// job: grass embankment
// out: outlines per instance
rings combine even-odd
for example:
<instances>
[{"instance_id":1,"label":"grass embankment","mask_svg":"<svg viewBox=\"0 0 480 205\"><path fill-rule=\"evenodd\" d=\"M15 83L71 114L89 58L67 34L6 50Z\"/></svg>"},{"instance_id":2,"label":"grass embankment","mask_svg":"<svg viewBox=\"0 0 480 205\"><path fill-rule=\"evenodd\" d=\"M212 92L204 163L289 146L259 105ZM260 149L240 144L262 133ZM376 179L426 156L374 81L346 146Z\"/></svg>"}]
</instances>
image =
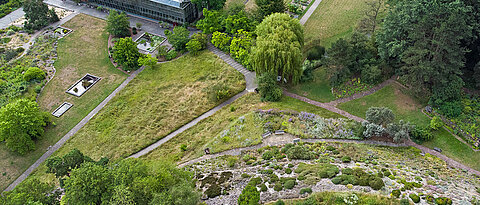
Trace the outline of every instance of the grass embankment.
<instances>
[{"instance_id":1,"label":"grass embankment","mask_svg":"<svg viewBox=\"0 0 480 205\"><path fill-rule=\"evenodd\" d=\"M80 14L63 25L74 30L74 32L59 41L57 51L58 55L58 59L55 63L56 72L55 76L45 87L37 100L41 108L46 111L51 112L64 102L72 103L74 106L67 111L64 115L59 118L52 117L56 125L47 128L44 137L36 142L36 150L23 156L11 152L7 150L4 144L0 144L0 171L6 175L0 174L0 190L4 189L43 154L49 146L54 144L102 101L126 78L126 75L119 71L110 63L107 52L107 44L108 34L104 29L106 25L106 21L86 15ZM65 93L66 90L78 80L87 73L103 78L82 96L78 97Z\"/></svg>"},{"instance_id":2,"label":"grass embankment","mask_svg":"<svg viewBox=\"0 0 480 205\"><path fill-rule=\"evenodd\" d=\"M303 96L316 101L326 103L335 100L335 96L332 94L331 89L332 88L329 83L326 69L322 67L314 70L313 73L313 81L302 83L288 89L291 92Z\"/></svg>"},{"instance_id":3,"label":"grass embankment","mask_svg":"<svg viewBox=\"0 0 480 205\"><path fill-rule=\"evenodd\" d=\"M140 73L91 120L60 149L54 154L61 156L75 148L96 160L103 156L107 157L113 160L126 157L153 143L222 102L215 98L213 87L220 85L225 88L229 87L229 94L226 99L245 89L245 82L242 75L209 51L201 51L198 56L187 55L170 62L158 64L152 69L148 68ZM33 175L47 181L54 181L54 176L50 174L45 174L46 167L42 164Z\"/></svg>"},{"instance_id":4,"label":"grass embankment","mask_svg":"<svg viewBox=\"0 0 480 205\"><path fill-rule=\"evenodd\" d=\"M323 0L321 2L315 11L304 25L305 35L305 43L317 39L319 39L322 46L328 47L335 41L340 38L346 38L351 34L359 21L364 17L364 13L367 8L366 2L357 0Z\"/></svg>"},{"instance_id":5,"label":"grass embankment","mask_svg":"<svg viewBox=\"0 0 480 205\"><path fill-rule=\"evenodd\" d=\"M293 110L310 112L326 118L338 118L342 116L329 111L286 96L282 97L281 101L277 102L261 102L258 95L253 94L249 94L237 100L229 106L223 108L212 116L202 121L195 126L178 135L143 158L150 160L166 159L172 161L185 161L202 156L207 145L211 144L222 131L229 129L229 125L240 117L251 114L252 111L259 109L269 109L273 108L281 110ZM243 146L243 142L246 140L252 141L252 145L261 142L261 133L255 128L262 125L254 124L254 120L249 120L249 116L246 116L245 125L240 132L245 133L251 133L252 135L247 136L248 139L232 137L228 143L221 143L219 147L210 147L212 150L221 151ZM187 146L186 151L182 151L180 147L184 144Z\"/></svg>"},{"instance_id":6,"label":"grass embankment","mask_svg":"<svg viewBox=\"0 0 480 205\"><path fill-rule=\"evenodd\" d=\"M365 113L369 107L389 107L394 113L397 120L404 120L409 121L418 125L425 126L429 125L430 119L421 112L421 109L425 106L420 104L417 100L407 95L405 90L396 84L386 86L386 87L371 95L339 105L339 108L359 117L365 117ZM480 165L478 162L480 159L480 152L475 152L467 145L458 140L444 129L440 129L433 133L435 139L421 144L430 148L439 147L444 151L441 153L476 170L480 170Z\"/></svg>"}]
</instances>

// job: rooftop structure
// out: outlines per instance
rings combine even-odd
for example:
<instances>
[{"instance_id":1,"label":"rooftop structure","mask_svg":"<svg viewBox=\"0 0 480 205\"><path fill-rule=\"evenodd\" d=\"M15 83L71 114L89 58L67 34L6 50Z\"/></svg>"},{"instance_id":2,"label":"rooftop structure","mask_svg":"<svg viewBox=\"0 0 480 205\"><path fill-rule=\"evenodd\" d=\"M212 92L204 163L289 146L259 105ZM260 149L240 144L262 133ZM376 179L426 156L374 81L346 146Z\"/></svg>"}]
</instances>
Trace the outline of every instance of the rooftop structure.
<instances>
[{"instance_id":1,"label":"rooftop structure","mask_svg":"<svg viewBox=\"0 0 480 205\"><path fill-rule=\"evenodd\" d=\"M196 19L197 15L197 11L195 5L189 0L90 0L90 3L97 5L115 9L157 20L162 21L179 24L182 24L192 22Z\"/></svg>"}]
</instances>

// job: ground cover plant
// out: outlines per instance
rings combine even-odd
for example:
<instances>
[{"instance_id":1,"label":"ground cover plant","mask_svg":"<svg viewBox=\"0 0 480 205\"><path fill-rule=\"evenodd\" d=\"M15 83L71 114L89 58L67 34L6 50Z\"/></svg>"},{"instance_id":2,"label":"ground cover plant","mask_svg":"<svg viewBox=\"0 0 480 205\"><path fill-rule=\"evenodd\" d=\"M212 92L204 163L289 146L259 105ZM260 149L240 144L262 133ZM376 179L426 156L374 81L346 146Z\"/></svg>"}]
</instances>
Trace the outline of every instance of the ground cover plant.
<instances>
[{"instance_id":1,"label":"ground cover plant","mask_svg":"<svg viewBox=\"0 0 480 205\"><path fill-rule=\"evenodd\" d=\"M108 57L107 50L107 44L108 34L104 31L105 24L103 20L81 14L67 22L64 26L76 30L58 42L58 57L54 65L56 70L55 77L44 87L37 100L40 107L43 111L51 112L66 101L75 105L59 118L53 118L53 124L46 129L43 139L37 141L35 150L22 156L9 152L4 145L0 145L0 153L3 157L0 161L0 172L5 174L0 175L0 186L2 190L42 155L49 146L54 144L92 110L126 78L125 74L113 67ZM29 54L16 61L11 65L19 65L23 67L32 64L44 69L52 66L46 62L57 58L52 58L55 54L53 47L54 39L47 37L39 37ZM65 90L87 73L101 77L101 80L80 98L66 93ZM37 94L34 87L42 84L38 81L31 86L23 86L28 89L21 96L34 99ZM22 75L17 74L16 79L23 79ZM9 70L9 74L14 73ZM38 42L39 46L35 46Z\"/></svg>"},{"instance_id":2,"label":"ground cover plant","mask_svg":"<svg viewBox=\"0 0 480 205\"><path fill-rule=\"evenodd\" d=\"M209 148L216 151L222 151L246 145L246 141L251 145L261 142L261 136L263 133L263 128L258 125L254 124L253 115L252 111L258 109L268 109L295 110L299 111L303 110L327 118L339 118L339 115L326 110L289 97L285 96L278 102L261 102L259 96L254 94L249 94L238 99L229 106L223 108L212 116L202 121L198 124L165 143L144 157L149 160L155 160L159 158L165 158L172 161L183 161L195 158L204 155L204 149L207 148L207 144L212 144L216 137L221 135L224 130L229 129L229 125L233 125L234 131L236 131L235 122L240 121L243 116L246 120L242 130L242 138L232 137L228 143L219 143L214 146Z\"/></svg>"},{"instance_id":3,"label":"ground cover plant","mask_svg":"<svg viewBox=\"0 0 480 205\"><path fill-rule=\"evenodd\" d=\"M365 117L365 112L371 107L388 107L394 112L396 120L402 120L410 122L414 124L418 127L428 127L431 120L420 111L425 107L415 99L407 94L408 91L403 89L400 85L391 84L371 95L345 103L339 104L339 108L359 117ZM474 151L467 145L458 140L444 129L439 129L436 131L432 132L434 138L421 144L430 148L438 147L443 150L442 154L452 158L474 169L480 170L480 165L476 162L480 157L480 153Z\"/></svg>"}]
</instances>

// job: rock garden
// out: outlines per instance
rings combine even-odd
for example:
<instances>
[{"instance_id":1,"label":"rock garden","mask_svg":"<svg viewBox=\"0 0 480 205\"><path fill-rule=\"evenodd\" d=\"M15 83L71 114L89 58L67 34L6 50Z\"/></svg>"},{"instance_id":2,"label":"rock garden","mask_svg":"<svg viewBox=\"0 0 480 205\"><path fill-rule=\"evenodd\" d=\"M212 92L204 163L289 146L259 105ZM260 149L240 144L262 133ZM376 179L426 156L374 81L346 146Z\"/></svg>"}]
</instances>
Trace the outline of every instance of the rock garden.
<instances>
[{"instance_id":1,"label":"rock garden","mask_svg":"<svg viewBox=\"0 0 480 205\"><path fill-rule=\"evenodd\" d=\"M480 176L471 175L461 170L450 168L442 160L413 148L396 148L344 143L301 143L282 146L263 147L257 150L245 151L238 156L227 155L212 159L202 161L185 168L193 172L197 181L197 187L203 192L203 200L208 204L229 204L236 203L239 196L247 185L254 186L260 193L260 202L265 203L285 199L305 198L316 192L352 192L359 196L366 193L421 204L477 204L480 196ZM352 197L352 194L346 194L345 197Z\"/></svg>"}]
</instances>

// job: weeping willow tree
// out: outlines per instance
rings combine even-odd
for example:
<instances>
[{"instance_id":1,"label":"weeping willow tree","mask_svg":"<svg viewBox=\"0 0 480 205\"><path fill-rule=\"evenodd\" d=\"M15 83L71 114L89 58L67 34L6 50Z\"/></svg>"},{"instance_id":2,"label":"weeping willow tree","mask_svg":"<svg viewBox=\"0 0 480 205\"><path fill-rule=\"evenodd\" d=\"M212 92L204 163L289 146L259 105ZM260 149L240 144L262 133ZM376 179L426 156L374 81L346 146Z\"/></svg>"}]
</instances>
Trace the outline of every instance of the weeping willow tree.
<instances>
[{"instance_id":1,"label":"weeping willow tree","mask_svg":"<svg viewBox=\"0 0 480 205\"><path fill-rule=\"evenodd\" d=\"M287 14L279 13L275 13L264 19L261 24L258 25L256 30L257 38L256 44L252 51L251 62L256 72L260 75L267 72L281 76L283 78L287 79L288 83L296 84L300 79L302 74L302 70L301 66L302 62L302 54L301 49L303 46L304 40L302 27L297 19L293 19Z\"/></svg>"}]
</instances>

